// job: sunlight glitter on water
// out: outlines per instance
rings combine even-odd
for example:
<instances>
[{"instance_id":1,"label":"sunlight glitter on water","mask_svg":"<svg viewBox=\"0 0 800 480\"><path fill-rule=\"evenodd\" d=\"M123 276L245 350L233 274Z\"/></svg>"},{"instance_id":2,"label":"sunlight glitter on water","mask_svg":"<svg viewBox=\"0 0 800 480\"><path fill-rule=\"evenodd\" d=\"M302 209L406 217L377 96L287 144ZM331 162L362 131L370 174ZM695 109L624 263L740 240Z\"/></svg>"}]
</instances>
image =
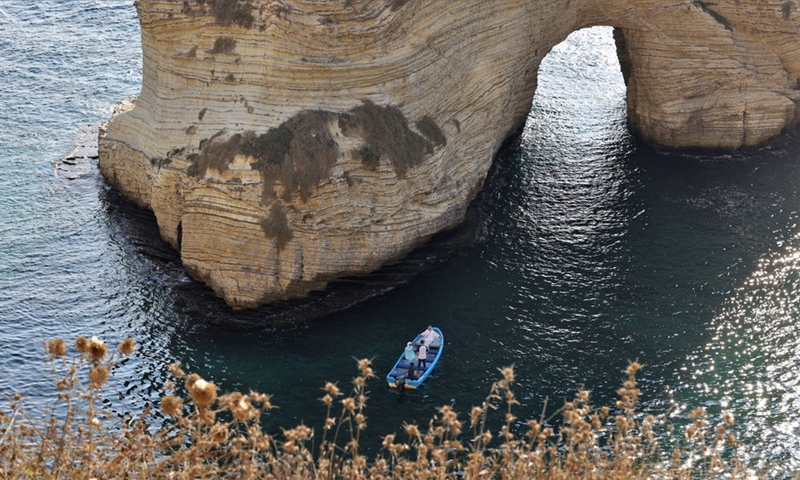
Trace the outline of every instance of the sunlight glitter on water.
<instances>
[{"instance_id":1,"label":"sunlight glitter on water","mask_svg":"<svg viewBox=\"0 0 800 480\"><path fill-rule=\"evenodd\" d=\"M696 396L698 389L722 400L711 410L733 412L736 416L736 429L741 441L740 454L756 466L766 469L776 476L787 475L800 467L800 324L797 320L800 316L800 234L784 242L773 252L758 261L757 267L732 295L712 323L713 338L697 356L691 367L694 371L685 378L676 397L678 404L676 415L686 410L685 395ZM764 445L770 445L768 453L764 451Z\"/></svg>"}]
</instances>

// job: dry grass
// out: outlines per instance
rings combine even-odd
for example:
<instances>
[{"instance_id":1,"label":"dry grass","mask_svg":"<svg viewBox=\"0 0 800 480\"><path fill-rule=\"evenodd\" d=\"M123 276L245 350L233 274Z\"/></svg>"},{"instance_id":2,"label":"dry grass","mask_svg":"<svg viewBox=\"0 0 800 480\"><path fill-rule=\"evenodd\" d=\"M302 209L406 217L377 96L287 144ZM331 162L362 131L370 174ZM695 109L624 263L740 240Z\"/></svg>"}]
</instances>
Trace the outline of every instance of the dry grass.
<instances>
[{"instance_id":1,"label":"dry grass","mask_svg":"<svg viewBox=\"0 0 800 480\"><path fill-rule=\"evenodd\" d=\"M527 421L527 432L515 432L518 423L512 409L518 403L512 389L514 369L505 367L484 402L471 410L466 420L449 406L440 407L426 428L413 424L404 425L404 434L384 436L381 454L370 460L358 450L366 430L367 382L375 376L369 359L357 360L357 374L348 393L327 382L321 400L327 412L324 424L316 430L301 424L276 435L265 433L260 424L261 415L274 407L269 395L255 392L219 393L216 386L194 374L186 375L176 363L169 367L176 381L168 383L161 404L162 417L147 410L136 416L107 418L99 406L102 390L119 357L132 354L134 341L126 339L111 356L102 340L79 337L71 353L62 340L51 340L46 347L59 392L48 414L36 419L27 415L20 395L7 399L7 407L0 411L0 478L130 478L244 478L360 479L375 478L621 479L638 478L741 478L752 474L737 463L733 450L732 419L725 417L720 425L711 425L702 410L695 411L681 446L661 446L654 431L659 421L636 412L640 394L636 380L637 363L630 364L615 407L594 408L584 390L558 412L563 417L558 432L544 419ZM493 433L486 425L490 413L501 415L502 425Z\"/></svg>"}]
</instances>

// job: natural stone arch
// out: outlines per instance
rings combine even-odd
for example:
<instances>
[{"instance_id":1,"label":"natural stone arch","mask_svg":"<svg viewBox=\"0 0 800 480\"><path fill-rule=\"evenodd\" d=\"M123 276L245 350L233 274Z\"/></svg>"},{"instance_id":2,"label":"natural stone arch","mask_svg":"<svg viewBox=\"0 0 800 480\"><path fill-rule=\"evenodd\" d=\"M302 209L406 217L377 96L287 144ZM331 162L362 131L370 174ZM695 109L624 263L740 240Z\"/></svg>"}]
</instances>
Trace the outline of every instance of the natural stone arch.
<instances>
[{"instance_id":1,"label":"natural stone arch","mask_svg":"<svg viewBox=\"0 0 800 480\"><path fill-rule=\"evenodd\" d=\"M142 29L143 85L135 104L124 105L100 135L100 168L110 183L137 203L154 211L164 239L176 246L188 271L238 308L305 294L336 277L370 271L402 256L435 233L458 224L479 189L502 140L523 125L535 90L537 67L548 51L575 30L596 25L616 26L620 56L628 88L628 109L631 126L646 140L664 145L732 148L759 143L795 123L800 69L800 19L794 1L722 0L713 5L698 1L629 0L434 0L140 0L136 3Z\"/></svg>"}]
</instances>

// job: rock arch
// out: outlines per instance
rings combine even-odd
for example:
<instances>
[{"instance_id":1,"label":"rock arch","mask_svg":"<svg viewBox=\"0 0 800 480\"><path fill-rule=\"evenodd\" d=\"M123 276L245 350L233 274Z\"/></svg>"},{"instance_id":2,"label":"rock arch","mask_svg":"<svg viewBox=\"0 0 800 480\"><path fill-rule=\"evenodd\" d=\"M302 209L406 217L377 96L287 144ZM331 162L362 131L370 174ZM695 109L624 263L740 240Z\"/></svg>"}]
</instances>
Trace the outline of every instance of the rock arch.
<instances>
[{"instance_id":1,"label":"rock arch","mask_svg":"<svg viewBox=\"0 0 800 480\"><path fill-rule=\"evenodd\" d=\"M627 87L630 124L649 142L681 147L733 148L759 143L796 123L800 98L800 13L794 0L720 0L716 2L647 0L432 0L137 0L136 6L142 28L143 78L141 95L133 102L122 105L100 135L100 169L108 181L136 203L154 210L163 238L178 248L186 269L236 308L302 295L339 276L370 271L405 254L435 233L458 224L482 183L500 143L523 124L535 90L538 65L550 49L574 30L595 25L613 25Z\"/></svg>"}]
</instances>

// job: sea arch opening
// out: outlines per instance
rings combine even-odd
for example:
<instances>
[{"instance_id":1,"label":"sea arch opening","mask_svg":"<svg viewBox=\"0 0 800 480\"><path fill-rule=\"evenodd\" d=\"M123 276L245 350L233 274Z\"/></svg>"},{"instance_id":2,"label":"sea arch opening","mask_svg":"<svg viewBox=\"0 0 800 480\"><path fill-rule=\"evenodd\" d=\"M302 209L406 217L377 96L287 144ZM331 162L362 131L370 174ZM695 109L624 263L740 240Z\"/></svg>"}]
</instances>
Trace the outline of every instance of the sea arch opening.
<instances>
[{"instance_id":1,"label":"sea arch opening","mask_svg":"<svg viewBox=\"0 0 800 480\"><path fill-rule=\"evenodd\" d=\"M536 90L527 119L521 133L519 154L519 173L512 181L517 182L509 210L522 217L512 220L521 227L518 240L520 249L538 252L530 257L531 269L546 272L568 272L545 280L557 292L572 296L594 286L601 290L614 279L623 248L621 239L638 210L634 194L638 189L635 162L629 161L637 143L628 126L625 82L618 57L613 27L591 27L575 31L549 51L539 65Z\"/></svg>"}]
</instances>

